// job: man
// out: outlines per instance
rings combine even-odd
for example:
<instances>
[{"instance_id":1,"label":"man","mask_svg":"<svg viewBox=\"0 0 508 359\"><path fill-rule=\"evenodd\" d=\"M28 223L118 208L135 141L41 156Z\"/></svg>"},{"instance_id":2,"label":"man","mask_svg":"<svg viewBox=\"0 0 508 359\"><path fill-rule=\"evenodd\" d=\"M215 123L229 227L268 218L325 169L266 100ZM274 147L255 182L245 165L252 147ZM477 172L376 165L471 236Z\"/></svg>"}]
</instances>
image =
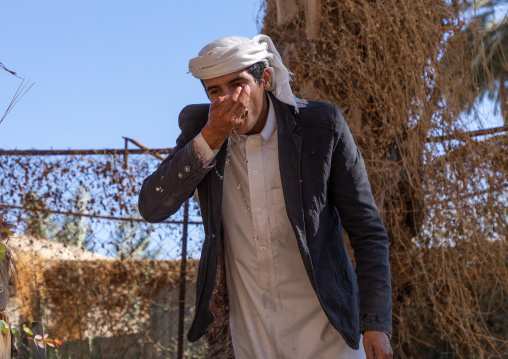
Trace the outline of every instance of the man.
<instances>
[{"instance_id":1,"label":"man","mask_svg":"<svg viewBox=\"0 0 508 359\"><path fill-rule=\"evenodd\" d=\"M190 72L203 83L211 104L186 106L180 114L179 123L182 132L173 151L144 182L140 193L139 206L142 215L148 222L160 222L176 212L197 187L206 236L199 265L196 295L196 314L188 335L190 341L198 340L213 322L217 322L229 304L232 341L236 358L391 358L391 295L387 235L374 202L362 159L339 109L334 105L297 99L291 92L289 72L283 65L279 54L268 36L258 35L251 40L236 36L221 38L204 47L189 64ZM342 237L342 225L347 230L355 254L356 276Z\"/></svg>"}]
</instances>

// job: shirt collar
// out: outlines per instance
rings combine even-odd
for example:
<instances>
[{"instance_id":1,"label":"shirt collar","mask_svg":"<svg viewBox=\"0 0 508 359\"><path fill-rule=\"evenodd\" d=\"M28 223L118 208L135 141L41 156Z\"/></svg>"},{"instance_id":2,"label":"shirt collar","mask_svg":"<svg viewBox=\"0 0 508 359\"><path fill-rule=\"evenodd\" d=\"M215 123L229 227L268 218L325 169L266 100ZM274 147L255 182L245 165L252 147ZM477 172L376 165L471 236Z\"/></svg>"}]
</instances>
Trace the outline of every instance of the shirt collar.
<instances>
[{"instance_id":1,"label":"shirt collar","mask_svg":"<svg viewBox=\"0 0 508 359\"><path fill-rule=\"evenodd\" d=\"M270 137L274 131L276 126L276 118L274 109L272 101L270 97L271 96L267 96L269 109L268 110L267 119L264 127L260 134L263 138L266 142Z\"/></svg>"},{"instance_id":2,"label":"shirt collar","mask_svg":"<svg viewBox=\"0 0 508 359\"><path fill-rule=\"evenodd\" d=\"M276 128L276 116L272 101L270 97L271 96L266 96L268 103L268 110L267 119L265 125L263 129L259 134L251 135L240 135L240 137L246 138L250 136L262 136L263 140L266 142L270 137L272 135Z\"/></svg>"}]
</instances>

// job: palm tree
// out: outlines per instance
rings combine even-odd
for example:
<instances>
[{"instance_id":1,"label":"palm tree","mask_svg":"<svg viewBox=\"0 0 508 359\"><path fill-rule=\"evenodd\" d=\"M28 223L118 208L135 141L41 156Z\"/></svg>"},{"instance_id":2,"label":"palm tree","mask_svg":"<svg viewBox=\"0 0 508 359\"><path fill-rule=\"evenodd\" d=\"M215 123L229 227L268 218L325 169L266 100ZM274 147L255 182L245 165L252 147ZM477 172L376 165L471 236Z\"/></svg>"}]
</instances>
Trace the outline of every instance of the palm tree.
<instances>
[{"instance_id":1,"label":"palm tree","mask_svg":"<svg viewBox=\"0 0 508 359\"><path fill-rule=\"evenodd\" d=\"M89 223L84 216L80 216L66 215L63 220L63 223L59 224L60 229L53 240L70 245L88 249L91 245L93 240L91 230L89 226ZM86 215L88 212L89 203L91 199L90 191L85 185L79 185L76 189L73 195L70 207L69 209L73 212Z\"/></svg>"},{"instance_id":2,"label":"palm tree","mask_svg":"<svg viewBox=\"0 0 508 359\"><path fill-rule=\"evenodd\" d=\"M25 233L29 235L51 240L56 236L59 230L58 225L52 215L48 210L45 201L35 191L30 191L24 195L22 199L22 205L27 209L27 213Z\"/></svg>"},{"instance_id":3,"label":"palm tree","mask_svg":"<svg viewBox=\"0 0 508 359\"><path fill-rule=\"evenodd\" d=\"M470 26L464 30L468 33L468 37L476 50L472 62L472 70L475 77L475 82L477 93L477 98L481 99L486 96L491 100L495 101L497 107L501 112L505 125L508 125L508 12L499 11L502 4L506 10L506 1L494 0L481 0L470 3L468 7L475 11Z\"/></svg>"},{"instance_id":4,"label":"palm tree","mask_svg":"<svg viewBox=\"0 0 508 359\"><path fill-rule=\"evenodd\" d=\"M146 227L134 222L122 222L117 227L112 234L110 238L110 243L114 245L117 257L121 259L154 259L159 257L162 249L160 246L156 249L150 248L150 236L154 231L153 226ZM135 206L130 207L131 213L137 213L137 207Z\"/></svg>"}]
</instances>

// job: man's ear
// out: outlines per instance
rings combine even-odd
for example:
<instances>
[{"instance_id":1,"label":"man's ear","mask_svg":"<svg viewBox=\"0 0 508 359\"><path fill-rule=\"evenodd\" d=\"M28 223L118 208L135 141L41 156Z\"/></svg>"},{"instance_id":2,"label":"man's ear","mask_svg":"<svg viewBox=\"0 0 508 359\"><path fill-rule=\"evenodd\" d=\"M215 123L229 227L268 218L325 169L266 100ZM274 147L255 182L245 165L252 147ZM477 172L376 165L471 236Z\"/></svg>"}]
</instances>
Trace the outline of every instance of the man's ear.
<instances>
[{"instance_id":1,"label":"man's ear","mask_svg":"<svg viewBox=\"0 0 508 359\"><path fill-rule=\"evenodd\" d=\"M268 68L264 68L262 76L262 80L263 88L264 90L268 90L269 87L270 89L271 83L271 73L269 69Z\"/></svg>"}]
</instances>

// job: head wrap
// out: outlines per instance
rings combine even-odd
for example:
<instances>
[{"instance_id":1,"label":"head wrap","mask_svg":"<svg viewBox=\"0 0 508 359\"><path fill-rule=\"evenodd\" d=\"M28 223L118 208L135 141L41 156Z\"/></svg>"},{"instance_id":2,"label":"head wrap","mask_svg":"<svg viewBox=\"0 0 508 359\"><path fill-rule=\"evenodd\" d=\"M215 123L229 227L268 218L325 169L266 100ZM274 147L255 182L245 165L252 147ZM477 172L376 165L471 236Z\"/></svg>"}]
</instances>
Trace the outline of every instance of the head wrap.
<instances>
[{"instance_id":1,"label":"head wrap","mask_svg":"<svg viewBox=\"0 0 508 359\"><path fill-rule=\"evenodd\" d=\"M228 74L248 68L258 62L263 62L266 68L270 69L271 75L271 85L268 90L273 92L276 98L283 102L295 107L296 112L298 112L298 108L306 105L307 101L298 98L293 95L290 85L291 77L292 73L283 65L282 60L271 39L265 35L258 35L250 39L240 36L232 36L224 37L214 41L207 45L199 52L198 57L194 58L189 61L189 72L195 77L202 80L210 79Z\"/></svg>"}]
</instances>

